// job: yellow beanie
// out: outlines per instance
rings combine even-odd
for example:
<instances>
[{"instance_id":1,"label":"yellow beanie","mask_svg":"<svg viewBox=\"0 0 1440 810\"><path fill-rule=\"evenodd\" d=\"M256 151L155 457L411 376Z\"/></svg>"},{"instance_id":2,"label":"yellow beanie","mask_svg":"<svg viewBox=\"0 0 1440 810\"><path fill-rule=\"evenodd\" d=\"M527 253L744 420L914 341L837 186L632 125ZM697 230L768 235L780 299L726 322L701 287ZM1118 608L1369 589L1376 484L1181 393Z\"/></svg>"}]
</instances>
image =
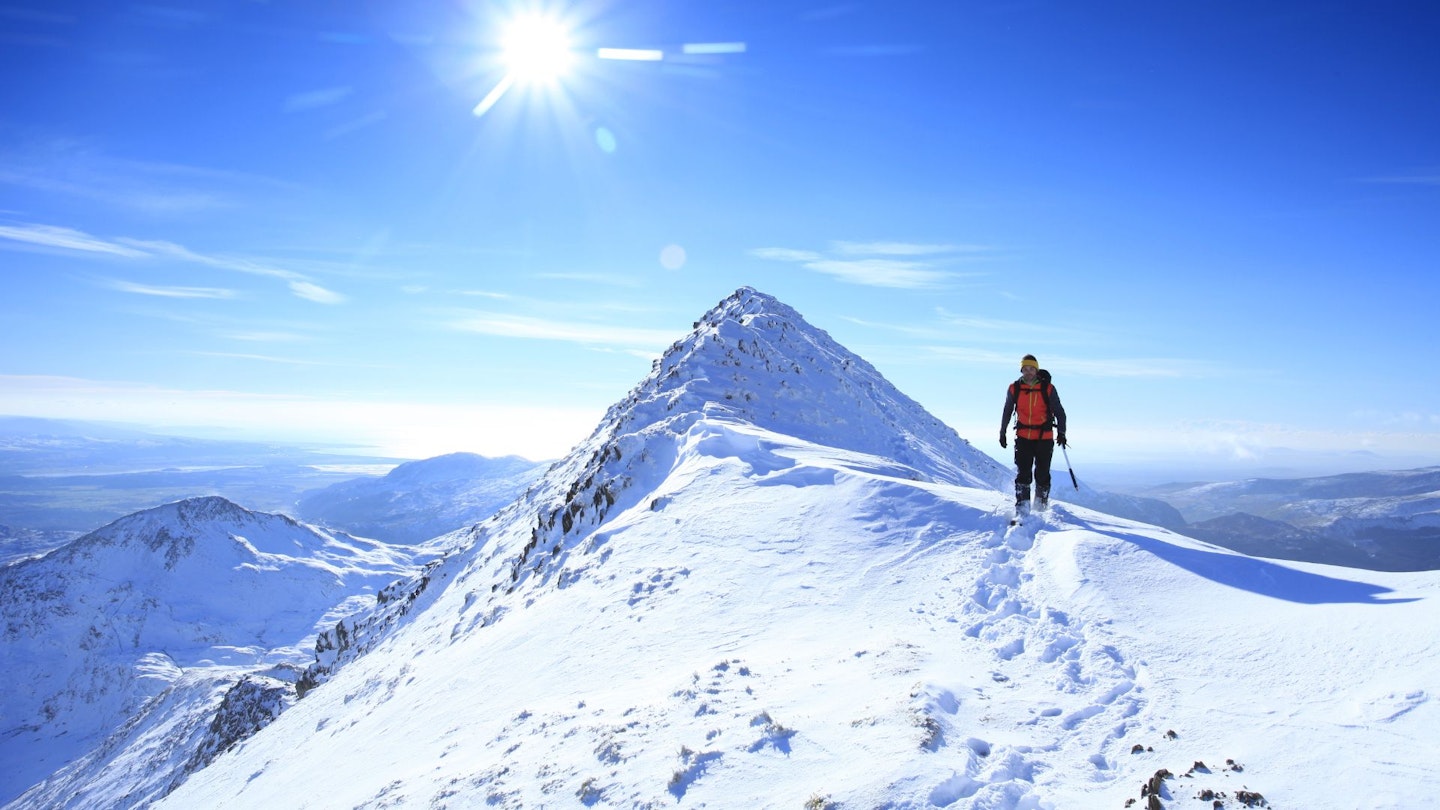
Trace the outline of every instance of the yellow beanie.
<instances>
[{"instance_id":1,"label":"yellow beanie","mask_svg":"<svg viewBox=\"0 0 1440 810\"><path fill-rule=\"evenodd\" d=\"M1021 365L1022 370L1027 366L1033 367L1038 369L1039 368L1037 359L1032 355L1026 354L1022 360Z\"/></svg>"}]
</instances>

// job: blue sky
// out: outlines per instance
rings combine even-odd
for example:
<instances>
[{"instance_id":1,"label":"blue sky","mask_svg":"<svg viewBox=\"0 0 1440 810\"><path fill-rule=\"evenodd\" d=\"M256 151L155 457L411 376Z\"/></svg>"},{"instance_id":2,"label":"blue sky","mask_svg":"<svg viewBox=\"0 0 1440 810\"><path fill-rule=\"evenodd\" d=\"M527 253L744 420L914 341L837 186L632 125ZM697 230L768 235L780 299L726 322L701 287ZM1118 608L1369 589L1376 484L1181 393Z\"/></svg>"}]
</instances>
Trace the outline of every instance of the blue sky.
<instances>
[{"instance_id":1,"label":"blue sky","mask_svg":"<svg viewBox=\"0 0 1440 810\"><path fill-rule=\"evenodd\" d=\"M0 1L0 413L122 420L187 431L353 443L415 458L457 450L547 458L565 453L699 315L742 284L777 296L875 365L902 389L996 457L1002 391L1027 351L1052 370L1070 413L1075 463L1298 464L1319 471L1356 452L1372 467L1440 463L1440 387L1432 374L1440 237L1440 12L1432 3L834 2L335 3L314 1L149 3ZM502 47L510 22L539 12L568 29L570 70L552 81L517 82L480 116L474 110L511 70ZM599 58L602 47L646 58Z\"/></svg>"}]
</instances>

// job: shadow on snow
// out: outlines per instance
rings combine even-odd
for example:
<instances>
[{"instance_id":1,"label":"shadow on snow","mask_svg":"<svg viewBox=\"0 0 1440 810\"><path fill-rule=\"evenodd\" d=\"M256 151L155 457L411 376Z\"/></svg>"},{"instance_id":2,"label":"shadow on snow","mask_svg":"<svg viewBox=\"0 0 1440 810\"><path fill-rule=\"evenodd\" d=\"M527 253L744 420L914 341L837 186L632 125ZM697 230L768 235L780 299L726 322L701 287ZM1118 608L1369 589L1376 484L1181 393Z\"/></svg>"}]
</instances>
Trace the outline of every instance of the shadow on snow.
<instances>
[{"instance_id":1,"label":"shadow on snow","mask_svg":"<svg viewBox=\"0 0 1440 810\"><path fill-rule=\"evenodd\" d=\"M1349 580L1307 572L1264 559L1228 552L1210 551L1176 545L1152 538L1109 530L1095 525L1071 513L1066 513L1067 523L1130 543L1172 564L1217 583L1269 597L1304 604L1356 603L1361 604L1395 604L1418 601L1417 597L1385 597L1392 589L1366 582Z\"/></svg>"}]
</instances>

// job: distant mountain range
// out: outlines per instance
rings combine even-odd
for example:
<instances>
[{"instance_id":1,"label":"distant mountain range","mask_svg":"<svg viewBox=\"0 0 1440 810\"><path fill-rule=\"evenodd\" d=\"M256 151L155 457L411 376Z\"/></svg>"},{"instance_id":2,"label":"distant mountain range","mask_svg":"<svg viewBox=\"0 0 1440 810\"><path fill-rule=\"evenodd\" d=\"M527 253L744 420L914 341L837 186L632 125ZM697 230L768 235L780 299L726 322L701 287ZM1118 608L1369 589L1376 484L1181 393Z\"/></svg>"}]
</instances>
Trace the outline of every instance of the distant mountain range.
<instances>
[{"instance_id":1,"label":"distant mountain range","mask_svg":"<svg viewBox=\"0 0 1440 810\"><path fill-rule=\"evenodd\" d=\"M342 453L339 448L196 439L164 435L124 425L0 416L0 523L13 528L74 537L139 510L186 498L220 495L255 509L292 513L302 493L354 478L360 472L389 470L402 460ZM12 548L0 546L0 558L15 558Z\"/></svg>"},{"instance_id":2,"label":"distant mountain range","mask_svg":"<svg viewBox=\"0 0 1440 810\"><path fill-rule=\"evenodd\" d=\"M514 499L542 476L550 463L538 463L517 457L490 458L468 453L459 453L402 464L381 478L365 477L343 482L303 495L295 510L300 519L323 525L338 527L350 533L394 543L414 544L483 520Z\"/></svg>"},{"instance_id":3,"label":"distant mountain range","mask_svg":"<svg viewBox=\"0 0 1440 810\"><path fill-rule=\"evenodd\" d=\"M18 528L0 524L0 565L42 553L54 549L79 536L81 532L67 531L52 531Z\"/></svg>"},{"instance_id":4,"label":"distant mountain range","mask_svg":"<svg viewBox=\"0 0 1440 810\"><path fill-rule=\"evenodd\" d=\"M173 437L117 425L0 416L0 563L47 551L121 517L166 502L218 495L252 508L294 515L357 535L399 543L414 544L482 520L513 499L543 473L548 464L515 457L491 459L465 452L414 462L370 456L340 454L331 449Z\"/></svg>"},{"instance_id":5,"label":"distant mountain range","mask_svg":"<svg viewBox=\"0 0 1440 810\"><path fill-rule=\"evenodd\" d=\"M123 515L178 499L218 495L257 509L286 513L349 533L397 543L415 543L479 522L520 494L545 472L550 463L459 453L418 461L337 455L325 449L167 437L122 426L0 416L0 564L48 550ZM1440 467L1407 471L1355 473L1322 477L1153 486L1124 494L1084 487L1076 492L1063 475L1056 478L1056 497L1118 516L1168 528L1221 546L1257 556L1393 571L1440 569ZM992 473L1002 482L1011 474L1003 470Z\"/></svg>"},{"instance_id":6,"label":"distant mountain range","mask_svg":"<svg viewBox=\"0 0 1440 810\"><path fill-rule=\"evenodd\" d=\"M1229 483L1175 484L1152 488L1144 493L1175 506L1189 523L1173 528L1195 537L1255 556L1316 562L1377 570L1411 571L1440 569L1440 466L1413 470L1360 473L1301 479L1253 479Z\"/></svg>"}]
</instances>

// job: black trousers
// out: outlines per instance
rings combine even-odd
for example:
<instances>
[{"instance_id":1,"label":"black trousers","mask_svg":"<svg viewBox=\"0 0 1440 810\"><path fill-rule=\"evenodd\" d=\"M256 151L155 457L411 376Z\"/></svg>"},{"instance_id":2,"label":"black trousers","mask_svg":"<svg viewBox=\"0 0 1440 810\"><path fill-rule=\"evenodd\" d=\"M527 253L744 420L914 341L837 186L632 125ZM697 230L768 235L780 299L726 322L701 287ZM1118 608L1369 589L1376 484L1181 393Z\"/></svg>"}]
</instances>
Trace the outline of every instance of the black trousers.
<instances>
[{"instance_id":1,"label":"black trousers","mask_svg":"<svg viewBox=\"0 0 1440 810\"><path fill-rule=\"evenodd\" d=\"M1047 498L1051 485L1051 475L1050 470L1054 447L1054 439L1027 439L1017 437L1014 442L1014 453L1017 470L1015 485L1017 500L1030 500L1030 487L1033 480L1041 497Z\"/></svg>"}]
</instances>

